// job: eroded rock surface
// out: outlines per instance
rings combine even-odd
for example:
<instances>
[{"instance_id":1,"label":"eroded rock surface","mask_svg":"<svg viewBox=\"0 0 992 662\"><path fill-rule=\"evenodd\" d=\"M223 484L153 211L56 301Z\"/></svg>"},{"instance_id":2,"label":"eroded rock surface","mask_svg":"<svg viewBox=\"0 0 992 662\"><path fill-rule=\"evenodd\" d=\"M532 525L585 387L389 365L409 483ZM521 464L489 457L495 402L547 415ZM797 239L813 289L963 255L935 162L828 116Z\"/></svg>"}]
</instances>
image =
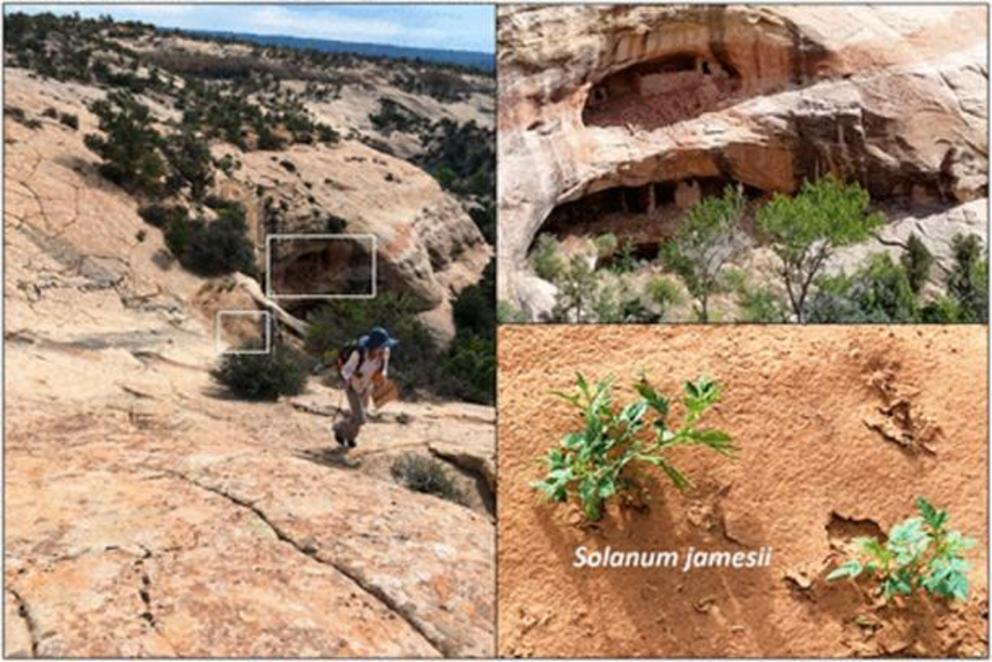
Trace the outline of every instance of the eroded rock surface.
<instances>
[{"instance_id":1,"label":"eroded rock surface","mask_svg":"<svg viewBox=\"0 0 992 662\"><path fill-rule=\"evenodd\" d=\"M802 181L833 172L863 184L877 201L898 200L945 209L988 198L987 121L988 91L986 9L962 7L726 7L588 6L584 7L504 7L500 9L500 98L499 113L500 297L529 310L544 297L533 284L526 258L534 238L557 206L608 190L641 188L642 195L662 195L642 187L659 184L672 185L672 203L678 201L676 187L737 182L758 194L795 191Z\"/></svg>"},{"instance_id":2,"label":"eroded rock surface","mask_svg":"<svg viewBox=\"0 0 992 662\"><path fill-rule=\"evenodd\" d=\"M165 253L161 232L139 219L136 201L95 174L95 157L82 145L82 135L97 129L79 85L38 80L8 69L7 101L36 117L49 105L80 115L79 132L44 118L36 129L6 118L5 205L6 502L5 653L12 656L485 656L493 653L493 522L488 513L403 489L389 478L314 461L307 451L333 448L329 419L284 403L252 404L232 400L208 377L216 359L212 316L219 306L253 306L261 292L242 277L207 282L181 269ZM476 249L471 230L442 236L422 209L437 202L446 211L445 194L424 174L382 157L389 167L406 177L410 217L369 214L368 228L396 235L384 248L384 259L428 301L443 299L455 280L437 274L457 272L450 264L436 270L416 242L465 242L466 256ZM404 426L393 420L372 421L362 436L389 454L412 448L426 454L433 443L493 446L492 409L462 405L406 403ZM318 153L290 150L304 173L369 148L348 144ZM304 397L329 406L340 399L340 392L313 382ZM367 190L335 198L355 210L372 194ZM463 211L442 220L460 227ZM328 176L358 178L343 169Z\"/></svg>"}]
</instances>

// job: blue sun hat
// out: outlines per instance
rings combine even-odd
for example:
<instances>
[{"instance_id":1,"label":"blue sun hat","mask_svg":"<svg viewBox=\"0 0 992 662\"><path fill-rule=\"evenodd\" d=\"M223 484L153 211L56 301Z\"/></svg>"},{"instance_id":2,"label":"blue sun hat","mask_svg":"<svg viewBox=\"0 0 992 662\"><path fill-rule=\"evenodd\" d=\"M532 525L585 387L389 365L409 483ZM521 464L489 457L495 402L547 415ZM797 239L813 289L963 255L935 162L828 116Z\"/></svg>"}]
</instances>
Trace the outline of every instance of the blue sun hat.
<instances>
[{"instance_id":1,"label":"blue sun hat","mask_svg":"<svg viewBox=\"0 0 992 662\"><path fill-rule=\"evenodd\" d=\"M388 349L396 346L398 343L397 339L392 338L387 330L381 327L374 327L368 334L360 337L357 344L361 348L367 350Z\"/></svg>"}]
</instances>

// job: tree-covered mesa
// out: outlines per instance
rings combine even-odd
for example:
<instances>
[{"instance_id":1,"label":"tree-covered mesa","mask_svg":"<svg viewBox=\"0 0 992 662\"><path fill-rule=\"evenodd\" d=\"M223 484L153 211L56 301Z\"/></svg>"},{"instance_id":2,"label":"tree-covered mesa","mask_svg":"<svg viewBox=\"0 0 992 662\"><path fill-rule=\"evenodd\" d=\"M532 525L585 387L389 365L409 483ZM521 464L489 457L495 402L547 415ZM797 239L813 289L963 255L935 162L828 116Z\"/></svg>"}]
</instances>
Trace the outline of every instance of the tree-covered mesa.
<instances>
[{"instance_id":1,"label":"tree-covered mesa","mask_svg":"<svg viewBox=\"0 0 992 662\"><path fill-rule=\"evenodd\" d=\"M656 261L633 257L629 244L610 234L585 238L587 249L564 254L561 242L551 234L539 234L529 257L535 275L556 285L555 320L573 322L652 322L671 318L672 308L688 303L693 320L704 322L729 319L713 313L713 301L719 296L724 312L729 307L735 312L728 318L750 322L987 322L988 266L982 238L973 234L959 234L950 239L951 261L939 264L920 237L913 232L899 248L871 254L853 269L841 270L831 263L842 249L871 240L886 221L858 183L847 183L831 175L812 182L805 182L794 195L776 194L763 201L748 202L739 188L728 185L721 195L702 198L683 213L673 233L662 241ZM765 248L774 259L762 282L755 282L739 265L747 263L748 255ZM511 319L515 313L504 306L504 315Z\"/></svg>"},{"instance_id":2,"label":"tree-covered mesa","mask_svg":"<svg viewBox=\"0 0 992 662\"><path fill-rule=\"evenodd\" d=\"M318 120L314 103L337 99L345 85L370 86L361 74L374 66L386 71L385 84L450 103L490 89L480 84L479 72L444 64L326 52L240 42L236 53L187 47L187 40L214 40L210 37L158 29L150 25L47 14L29 15L13 13L4 18L6 65L30 69L29 75L82 83L103 92L89 106L97 124L85 123L84 145L94 154L99 174L133 198L141 218L161 232L166 249L184 269L207 278L238 272L261 278L260 252L248 236L248 201L224 198L220 184L242 167L238 154L251 151L281 151L297 143L327 150L342 138L334 128ZM495 384L495 264L491 264L478 284L467 287L451 301L456 335L450 343L439 343L420 320L418 303L402 294L385 292L372 301L343 301L297 313L308 316L313 328L305 346L312 354L294 351L275 334L271 355L231 355L222 360L213 376L239 398L270 399L300 391L314 362L374 326L386 326L401 342L393 366L394 375L409 395L428 394L492 404ZM385 101L373 122L381 130L418 130L422 149L410 160L436 178L439 184L459 200L491 244L495 242L495 137L493 131L471 122L425 120ZM255 189L264 221L290 211L285 200L275 204L260 184ZM326 232L345 232L347 220L313 209L327 217ZM52 110L44 116L78 130L79 118ZM36 129L42 121L21 111L14 119ZM292 161L274 154L270 155L292 174ZM226 155L216 159L211 151L222 143ZM138 232L138 241L144 241L151 229Z\"/></svg>"}]
</instances>

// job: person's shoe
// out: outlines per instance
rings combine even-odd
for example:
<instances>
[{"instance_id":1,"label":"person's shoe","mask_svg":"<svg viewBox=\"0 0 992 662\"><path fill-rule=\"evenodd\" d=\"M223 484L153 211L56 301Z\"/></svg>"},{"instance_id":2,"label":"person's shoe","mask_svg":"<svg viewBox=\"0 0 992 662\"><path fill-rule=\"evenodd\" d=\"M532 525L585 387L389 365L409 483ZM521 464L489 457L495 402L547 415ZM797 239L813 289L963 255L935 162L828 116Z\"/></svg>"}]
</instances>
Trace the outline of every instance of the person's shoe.
<instances>
[{"instance_id":1,"label":"person's shoe","mask_svg":"<svg viewBox=\"0 0 992 662\"><path fill-rule=\"evenodd\" d=\"M341 446L347 447L348 445L347 441L338 430L334 430L334 435L337 443Z\"/></svg>"},{"instance_id":2,"label":"person's shoe","mask_svg":"<svg viewBox=\"0 0 992 662\"><path fill-rule=\"evenodd\" d=\"M355 448L357 447L357 443L355 439L352 439L348 440L347 445L350 448Z\"/></svg>"}]
</instances>

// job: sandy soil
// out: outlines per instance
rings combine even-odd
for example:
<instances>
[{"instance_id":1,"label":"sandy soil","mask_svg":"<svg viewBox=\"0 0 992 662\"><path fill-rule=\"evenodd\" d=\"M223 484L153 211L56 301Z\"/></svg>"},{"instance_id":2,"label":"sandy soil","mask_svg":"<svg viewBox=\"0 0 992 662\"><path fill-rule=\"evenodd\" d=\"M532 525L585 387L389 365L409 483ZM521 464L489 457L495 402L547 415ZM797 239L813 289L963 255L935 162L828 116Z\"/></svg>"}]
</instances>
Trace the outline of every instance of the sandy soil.
<instances>
[{"instance_id":1,"label":"sandy soil","mask_svg":"<svg viewBox=\"0 0 992 662\"><path fill-rule=\"evenodd\" d=\"M498 628L501 656L865 656L874 655L983 656L987 654L987 329L983 327L789 327L505 326L500 329ZM583 526L576 507L546 504L528 485L542 473L536 459L574 425L574 414L548 391L571 387L577 369L591 379L613 374L625 384L642 369L666 394L676 394L682 381L706 374L725 384L724 401L708 413L706 421L731 433L743 451L733 463L704 450L685 449L672 460L696 482L684 495L662 482L651 487L648 510L621 509L613 504L598 525ZM952 526L979 540L970 554L972 591L966 603L948 606L918 599L873 605L866 588L847 582L827 584L824 579L852 537L878 533L914 513L912 501L919 494L950 510ZM734 551L773 546L772 564L764 569L701 569L683 575L680 569L576 569L571 566L578 545L629 550L695 548ZM901 424L880 410L891 397L908 401L911 424ZM889 437L912 439L910 448L894 443Z\"/></svg>"}]
</instances>

